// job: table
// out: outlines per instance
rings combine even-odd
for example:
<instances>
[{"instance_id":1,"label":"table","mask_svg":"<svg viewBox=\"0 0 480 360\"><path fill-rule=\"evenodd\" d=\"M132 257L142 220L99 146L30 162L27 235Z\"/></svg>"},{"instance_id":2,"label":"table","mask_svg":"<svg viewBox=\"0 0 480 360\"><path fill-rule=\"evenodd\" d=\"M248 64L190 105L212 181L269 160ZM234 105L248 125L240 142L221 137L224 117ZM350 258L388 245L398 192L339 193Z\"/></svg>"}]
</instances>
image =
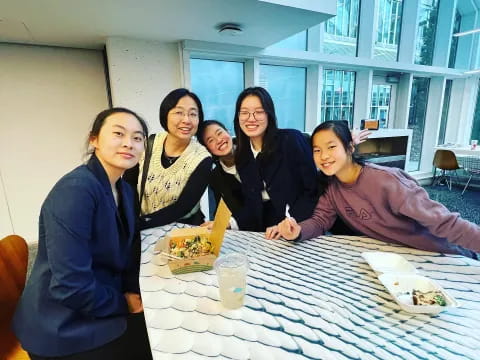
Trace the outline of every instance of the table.
<instances>
[{"instance_id":1,"label":"table","mask_svg":"<svg viewBox=\"0 0 480 360\"><path fill-rule=\"evenodd\" d=\"M475 150L471 150L471 146L460 146L454 145L448 146L444 145L440 145L435 147L434 146L434 150L449 150L455 153L456 156L476 156L480 157L480 146L479 144Z\"/></svg>"},{"instance_id":2,"label":"table","mask_svg":"<svg viewBox=\"0 0 480 360\"><path fill-rule=\"evenodd\" d=\"M283 241L268 241L259 233L227 231L221 253L236 251L248 254L250 266L245 307L237 310L226 310L220 305L215 271L210 271L172 276L162 257L153 253L154 243L174 226L168 226L142 231L142 249L140 283L150 343L154 359L330 359L412 359L480 359L480 262L457 255L444 255L402 247L367 238L347 236L327 236L298 243ZM437 281L460 302L461 307L445 311L435 316L410 314L401 310L360 255L364 251L387 251L399 253L416 266L421 274Z\"/></svg>"}]
</instances>

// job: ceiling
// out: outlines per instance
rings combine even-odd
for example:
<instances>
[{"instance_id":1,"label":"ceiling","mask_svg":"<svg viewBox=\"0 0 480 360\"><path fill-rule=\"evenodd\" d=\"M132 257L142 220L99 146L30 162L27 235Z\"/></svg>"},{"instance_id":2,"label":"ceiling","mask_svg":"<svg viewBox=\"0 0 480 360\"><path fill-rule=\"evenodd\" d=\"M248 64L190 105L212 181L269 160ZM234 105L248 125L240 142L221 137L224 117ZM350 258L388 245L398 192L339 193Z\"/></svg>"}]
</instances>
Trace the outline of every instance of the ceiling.
<instances>
[{"instance_id":1,"label":"ceiling","mask_svg":"<svg viewBox=\"0 0 480 360\"><path fill-rule=\"evenodd\" d=\"M81 48L103 48L107 37L123 37L172 42L182 40L195 40L253 46L263 48L324 21L334 14L336 0L315 0L315 6L300 8L281 5L286 3L305 4L314 4L309 0L80 0L0 0L0 42L22 43ZM240 24L244 31L240 36L221 36L218 32L218 25L227 22Z\"/></svg>"}]
</instances>

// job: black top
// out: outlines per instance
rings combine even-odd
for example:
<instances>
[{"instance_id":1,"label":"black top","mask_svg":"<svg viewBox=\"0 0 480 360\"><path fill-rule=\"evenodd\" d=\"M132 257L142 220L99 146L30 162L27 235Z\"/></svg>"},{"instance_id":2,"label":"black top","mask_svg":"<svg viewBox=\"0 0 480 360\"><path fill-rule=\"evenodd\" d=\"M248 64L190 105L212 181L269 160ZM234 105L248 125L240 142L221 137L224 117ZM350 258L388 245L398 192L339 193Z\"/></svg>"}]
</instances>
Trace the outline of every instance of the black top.
<instances>
[{"instance_id":1,"label":"black top","mask_svg":"<svg viewBox=\"0 0 480 360\"><path fill-rule=\"evenodd\" d=\"M238 212L243 208L244 204L241 186L241 184L234 175L226 173L221 166L218 162L212 172L209 184L214 193L214 195L217 207L221 197L222 198L233 215Z\"/></svg>"},{"instance_id":2,"label":"black top","mask_svg":"<svg viewBox=\"0 0 480 360\"><path fill-rule=\"evenodd\" d=\"M240 175L242 189L245 201L250 210L249 216L253 221L252 226L258 231L264 231L266 227L274 225L281 221L285 218L286 205L288 204L290 209L290 215L298 221L303 221L311 216L318 200L317 191L317 173L313 158L312 151L303 134L296 130L290 129L281 129L277 131L274 148L269 157L261 152L255 159L250 148L245 149L243 163L236 166ZM270 198L270 202L263 202L261 192L265 188Z\"/></svg>"}]
</instances>

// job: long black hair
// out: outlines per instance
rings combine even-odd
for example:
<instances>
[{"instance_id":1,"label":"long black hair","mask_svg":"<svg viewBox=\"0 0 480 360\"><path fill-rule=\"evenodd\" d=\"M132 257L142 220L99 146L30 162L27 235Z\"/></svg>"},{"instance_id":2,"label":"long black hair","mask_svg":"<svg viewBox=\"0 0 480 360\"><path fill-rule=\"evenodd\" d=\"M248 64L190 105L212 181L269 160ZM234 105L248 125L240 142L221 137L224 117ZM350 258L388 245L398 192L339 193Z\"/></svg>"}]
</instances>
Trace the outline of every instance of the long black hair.
<instances>
[{"instance_id":1,"label":"long black hair","mask_svg":"<svg viewBox=\"0 0 480 360\"><path fill-rule=\"evenodd\" d=\"M314 135L321 131L326 130L331 130L337 137L340 141L347 154L351 156L353 162L358 164L362 166L365 165L365 161L357 156L354 151L352 151L353 140L351 132L348 126L348 121L326 121L317 126L313 131L310 138L312 150L313 150L313 143ZM328 176L319 170L318 173L319 191L319 195L323 194L328 186L333 176Z\"/></svg>"},{"instance_id":2,"label":"long black hair","mask_svg":"<svg viewBox=\"0 0 480 360\"><path fill-rule=\"evenodd\" d=\"M247 153L250 148L250 138L241 130L239 119L239 112L244 99L249 96L254 96L258 97L267 116L267 127L263 136L263 143L261 151L263 159L267 159L275 150L276 144L276 136L278 129L274 105L271 97L267 90L261 87L249 87L242 91L237 98L234 121L234 128L237 141L237 148L235 154L235 163L239 165L243 164L247 159Z\"/></svg>"}]
</instances>

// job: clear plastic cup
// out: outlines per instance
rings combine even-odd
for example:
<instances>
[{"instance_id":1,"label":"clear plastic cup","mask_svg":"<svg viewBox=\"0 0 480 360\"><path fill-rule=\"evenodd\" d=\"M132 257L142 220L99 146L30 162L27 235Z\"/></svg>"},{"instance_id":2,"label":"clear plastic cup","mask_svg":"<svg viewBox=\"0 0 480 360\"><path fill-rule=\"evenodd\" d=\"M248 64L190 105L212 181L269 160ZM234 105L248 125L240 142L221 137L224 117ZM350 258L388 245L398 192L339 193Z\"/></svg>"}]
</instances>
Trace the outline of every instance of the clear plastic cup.
<instances>
[{"instance_id":1,"label":"clear plastic cup","mask_svg":"<svg viewBox=\"0 0 480 360\"><path fill-rule=\"evenodd\" d=\"M246 289L246 278L249 267L247 258L244 254L236 253L231 253L217 258L214 265L217 274L219 289L220 299L223 306L228 309L237 309L243 306Z\"/></svg>"}]
</instances>

